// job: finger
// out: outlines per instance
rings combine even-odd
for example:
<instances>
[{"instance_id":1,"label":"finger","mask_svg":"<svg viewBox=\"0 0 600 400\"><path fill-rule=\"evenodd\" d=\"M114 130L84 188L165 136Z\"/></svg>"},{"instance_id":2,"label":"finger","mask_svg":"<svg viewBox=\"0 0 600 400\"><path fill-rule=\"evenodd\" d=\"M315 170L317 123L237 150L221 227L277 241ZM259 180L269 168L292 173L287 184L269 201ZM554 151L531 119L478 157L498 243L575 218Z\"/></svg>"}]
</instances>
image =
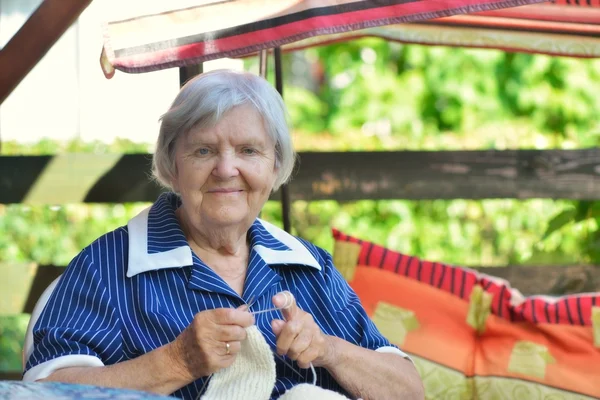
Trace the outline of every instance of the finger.
<instances>
[{"instance_id":1,"label":"finger","mask_svg":"<svg viewBox=\"0 0 600 400\"><path fill-rule=\"evenodd\" d=\"M299 314L300 310L297 305L294 297L292 293L288 291L283 291L276 294L272 299L272 301L275 307L281 310L285 320L288 321L294 318Z\"/></svg>"},{"instance_id":2,"label":"finger","mask_svg":"<svg viewBox=\"0 0 600 400\"><path fill-rule=\"evenodd\" d=\"M242 341L246 339L247 333L245 329L240 326L236 325L219 325L216 332L214 338L224 342L237 341Z\"/></svg>"},{"instance_id":3,"label":"finger","mask_svg":"<svg viewBox=\"0 0 600 400\"><path fill-rule=\"evenodd\" d=\"M292 343L287 353L288 357L294 360L297 360L303 352L304 352L311 346L312 336L311 332L306 330L301 331Z\"/></svg>"},{"instance_id":4,"label":"finger","mask_svg":"<svg viewBox=\"0 0 600 400\"><path fill-rule=\"evenodd\" d=\"M309 368L311 363L318 357L319 350L314 346L312 346L308 348L302 353L297 357L296 361L299 367L305 369Z\"/></svg>"},{"instance_id":5,"label":"finger","mask_svg":"<svg viewBox=\"0 0 600 400\"><path fill-rule=\"evenodd\" d=\"M271 323L272 330L276 337L278 337L280 334L282 330L285 325L285 321L284 321L277 319L273 319Z\"/></svg>"},{"instance_id":6,"label":"finger","mask_svg":"<svg viewBox=\"0 0 600 400\"><path fill-rule=\"evenodd\" d=\"M220 325L236 325L240 326L244 328L248 327L254 324L254 317L249 311L230 308L221 308L213 310L215 322Z\"/></svg>"},{"instance_id":7,"label":"finger","mask_svg":"<svg viewBox=\"0 0 600 400\"><path fill-rule=\"evenodd\" d=\"M302 330L302 326L303 324L301 320L293 320L285 323L277 339L276 345L277 349L277 353L280 355L286 355L295 339Z\"/></svg>"},{"instance_id":8,"label":"finger","mask_svg":"<svg viewBox=\"0 0 600 400\"><path fill-rule=\"evenodd\" d=\"M233 357L241 351L241 342L237 341L230 341L228 342L219 342L219 347L220 347L217 351L217 353L225 357ZM226 345L229 345L229 352L228 350L228 346Z\"/></svg>"}]
</instances>

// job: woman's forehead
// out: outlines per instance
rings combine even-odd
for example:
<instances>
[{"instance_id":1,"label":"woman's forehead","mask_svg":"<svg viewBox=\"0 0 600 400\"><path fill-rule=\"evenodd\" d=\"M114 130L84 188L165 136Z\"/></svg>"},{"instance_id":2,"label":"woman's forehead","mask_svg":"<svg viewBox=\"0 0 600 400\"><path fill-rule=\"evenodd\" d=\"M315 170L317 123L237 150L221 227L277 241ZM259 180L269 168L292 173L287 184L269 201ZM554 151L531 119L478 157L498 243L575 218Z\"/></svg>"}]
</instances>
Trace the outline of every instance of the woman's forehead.
<instances>
[{"instance_id":1,"label":"woman's forehead","mask_svg":"<svg viewBox=\"0 0 600 400\"><path fill-rule=\"evenodd\" d=\"M226 123L220 124L210 127L192 129L185 135L186 139L186 143L190 144L197 143L214 143L227 142L236 144L243 143L272 144L272 141L265 128L261 119L254 123L247 123L243 124L235 123L228 123L232 121L225 121Z\"/></svg>"},{"instance_id":2,"label":"woman's forehead","mask_svg":"<svg viewBox=\"0 0 600 400\"><path fill-rule=\"evenodd\" d=\"M270 138L267 132L266 125L263 117L255 108L250 105L242 105L233 108L222 115L216 123L205 126L200 125L192 128L186 135L188 141L202 141L211 140L215 141L222 140L249 140L270 142Z\"/></svg>"}]
</instances>

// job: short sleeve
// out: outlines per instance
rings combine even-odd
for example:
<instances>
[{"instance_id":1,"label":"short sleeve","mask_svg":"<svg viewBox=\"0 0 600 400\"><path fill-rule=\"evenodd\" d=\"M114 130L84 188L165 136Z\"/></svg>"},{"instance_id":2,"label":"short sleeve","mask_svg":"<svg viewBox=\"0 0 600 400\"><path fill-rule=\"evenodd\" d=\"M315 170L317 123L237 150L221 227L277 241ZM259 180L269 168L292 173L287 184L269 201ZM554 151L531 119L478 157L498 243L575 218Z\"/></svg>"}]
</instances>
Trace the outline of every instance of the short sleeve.
<instances>
[{"instance_id":1,"label":"short sleeve","mask_svg":"<svg viewBox=\"0 0 600 400\"><path fill-rule=\"evenodd\" d=\"M111 304L107 285L102 281L100 270L93 264L90 248L86 248L68 266L53 291L33 328L33 338L34 348L26 364L23 380L32 381L43 379L59 369L70 367L101 366L118 362L122 357L121 325L117 312Z\"/></svg>"},{"instance_id":2,"label":"short sleeve","mask_svg":"<svg viewBox=\"0 0 600 400\"><path fill-rule=\"evenodd\" d=\"M395 353L406 358L410 358L396 346L390 343L380 332L367 314L360 301L357 295L334 265L331 257L328 253L325 258L324 272L327 285L328 294L334 305L338 319L338 323L343 331L345 339L359 346L380 352Z\"/></svg>"}]
</instances>

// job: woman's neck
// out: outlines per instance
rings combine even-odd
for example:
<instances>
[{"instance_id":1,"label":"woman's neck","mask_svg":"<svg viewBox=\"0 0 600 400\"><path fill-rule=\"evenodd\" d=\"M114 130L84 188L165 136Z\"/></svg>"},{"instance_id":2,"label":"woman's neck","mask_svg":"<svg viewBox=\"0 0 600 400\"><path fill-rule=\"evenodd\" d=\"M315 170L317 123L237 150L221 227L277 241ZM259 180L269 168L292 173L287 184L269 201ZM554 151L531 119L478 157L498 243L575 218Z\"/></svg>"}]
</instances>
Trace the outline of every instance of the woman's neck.
<instances>
[{"instance_id":1,"label":"woman's neck","mask_svg":"<svg viewBox=\"0 0 600 400\"><path fill-rule=\"evenodd\" d=\"M226 226L209 226L200 222L201 226L195 226L190 222L181 208L176 210L176 216L186 238L191 245L212 253L217 253L226 256L234 256L241 252L244 253L247 249L247 234L249 227L236 225Z\"/></svg>"},{"instance_id":2,"label":"woman's neck","mask_svg":"<svg viewBox=\"0 0 600 400\"><path fill-rule=\"evenodd\" d=\"M249 245L247 241L247 227L233 226L203 226L195 227L186 219L182 209L177 209L176 214L184 234L191 248L200 258L205 263L224 279L236 277L246 271L249 251Z\"/></svg>"}]
</instances>

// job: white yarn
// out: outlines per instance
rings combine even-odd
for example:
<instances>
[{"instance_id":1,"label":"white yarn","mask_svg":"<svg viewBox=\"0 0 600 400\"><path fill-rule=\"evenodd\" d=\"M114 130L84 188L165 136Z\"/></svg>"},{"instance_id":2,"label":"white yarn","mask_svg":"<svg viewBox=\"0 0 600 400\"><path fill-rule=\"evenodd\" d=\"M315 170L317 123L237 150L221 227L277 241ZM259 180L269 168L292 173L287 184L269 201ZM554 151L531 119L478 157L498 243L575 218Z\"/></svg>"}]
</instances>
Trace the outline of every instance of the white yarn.
<instances>
[{"instance_id":1,"label":"white yarn","mask_svg":"<svg viewBox=\"0 0 600 400\"><path fill-rule=\"evenodd\" d=\"M241 345L241 351L237 355L233 364L229 367L215 373L210 379L206 393L200 399L205 400L269 400L276 382L276 367L272 351L257 327L253 326L246 328L247 338ZM313 384L300 384L285 392L279 399L284 400L351 400L336 392L324 389L316 386L316 373L311 363L311 368L313 375ZM293 305L294 297L290 292L285 291L286 302L282 308L285 309Z\"/></svg>"},{"instance_id":2,"label":"white yarn","mask_svg":"<svg viewBox=\"0 0 600 400\"><path fill-rule=\"evenodd\" d=\"M210 380L206 392L200 399L205 400L269 400L276 382L276 367L271 349L257 327L253 326L246 328L247 339L242 342L241 349L232 365L215 373Z\"/></svg>"},{"instance_id":3,"label":"white yarn","mask_svg":"<svg viewBox=\"0 0 600 400\"><path fill-rule=\"evenodd\" d=\"M330 390L324 389L318 386L305 383L294 386L291 390L286 391L281 397L280 395L279 400L349 400L346 396Z\"/></svg>"}]
</instances>

